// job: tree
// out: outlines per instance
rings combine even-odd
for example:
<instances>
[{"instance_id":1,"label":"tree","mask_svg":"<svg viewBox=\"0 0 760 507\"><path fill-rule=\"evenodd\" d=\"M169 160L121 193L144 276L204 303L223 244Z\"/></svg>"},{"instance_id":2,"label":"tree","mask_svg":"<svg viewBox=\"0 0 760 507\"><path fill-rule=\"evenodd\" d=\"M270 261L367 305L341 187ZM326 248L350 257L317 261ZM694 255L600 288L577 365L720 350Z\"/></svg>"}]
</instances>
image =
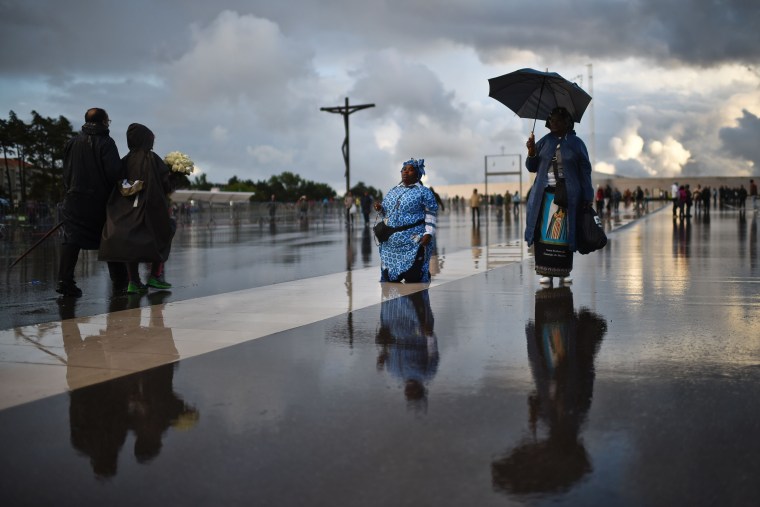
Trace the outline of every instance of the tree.
<instances>
[{"instance_id":1,"label":"tree","mask_svg":"<svg viewBox=\"0 0 760 507\"><path fill-rule=\"evenodd\" d=\"M62 173L64 154L66 144L75 134L71 124L65 117L61 116L57 119L41 117L36 111L32 111L32 122L29 128L31 140L31 147L28 157L29 164L40 170L31 175L30 188L30 197L37 200L52 202L60 202L63 192Z\"/></svg>"},{"instance_id":2,"label":"tree","mask_svg":"<svg viewBox=\"0 0 760 507\"><path fill-rule=\"evenodd\" d=\"M11 145L11 150L15 153L15 157L18 161L20 178L19 187L21 204L23 205L27 200L27 195L26 172L25 168L26 160L33 144L29 126L17 117L15 111L10 111L7 126L8 134Z\"/></svg>"},{"instance_id":3,"label":"tree","mask_svg":"<svg viewBox=\"0 0 760 507\"><path fill-rule=\"evenodd\" d=\"M357 196L363 196L365 191L369 192L369 195L372 196L373 200L382 200L383 194L381 191L371 186L367 186L361 181L351 188L352 195Z\"/></svg>"},{"instance_id":4,"label":"tree","mask_svg":"<svg viewBox=\"0 0 760 507\"><path fill-rule=\"evenodd\" d=\"M8 160L10 156L17 160L20 178L18 189L22 206L30 198L36 200L50 202L59 202L62 196L62 169L65 145L74 134L71 124L63 115L56 119L43 116L32 110L32 121L28 124L19 118L14 111L10 111L8 120L0 119L0 146L2 150L7 191L13 206L13 184L12 171ZM31 166L36 171L27 171Z\"/></svg>"},{"instance_id":5,"label":"tree","mask_svg":"<svg viewBox=\"0 0 760 507\"><path fill-rule=\"evenodd\" d=\"M0 119L0 148L2 149L3 155L5 174L7 185L7 190L3 188L1 193L8 196L10 203L11 209L13 209L13 188L10 169L7 157L13 153L13 143L10 135L9 122L4 119Z\"/></svg>"},{"instance_id":6,"label":"tree","mask_svg":"<svg viewBox=\"0 0 760 507\"><path fill-rule=\"evenodd\" d=\"M222 187L223 190L231 192L256 192L256 187L253 181L249 179L243 181L239 180L237 176L233 176L233 177L229 179L227 184Z\"/></svg>"},{"instance_id":7,"label":"tree","mask_svg":"<svg viewBox=\"0 0 760 507\"><path fill-rule=\"evenodd\" d=\"M197 190L201 190L206 191L210 190L214 185L208 182L206 174L203 173L195 177L193 182L190 187L191 188Z\"/></svg>"},{"instance_id":8,"label":"tree","mask_svg":"<svg viewBox=\"0 0 760 507\"><path fill-rule=\"evenodd\" d=\"M193 188L193 184L187 175L179 172L173 172L173 170L170 174L170 182L172 191L179 189L188 189ZM197 176L195 180L198 180Z\"/></svg>"},{"instance_id":9,"label":"tree","mask_svg":"<svg viewBox=\"0 0 760 507\"><path fill-rule=\"evenodd\" d=\"M329 199L335 197L336 193L329 185L321 183L305 180L298 175L291 172L284 172L279 175L273 175L267 181L261 180L254 184L256 195L256 199L266 201L273 193L278 201L297 201L302 195L306 195L308 200L317 200L321 201L325 198Z\"/></svg>"}]
</instances>

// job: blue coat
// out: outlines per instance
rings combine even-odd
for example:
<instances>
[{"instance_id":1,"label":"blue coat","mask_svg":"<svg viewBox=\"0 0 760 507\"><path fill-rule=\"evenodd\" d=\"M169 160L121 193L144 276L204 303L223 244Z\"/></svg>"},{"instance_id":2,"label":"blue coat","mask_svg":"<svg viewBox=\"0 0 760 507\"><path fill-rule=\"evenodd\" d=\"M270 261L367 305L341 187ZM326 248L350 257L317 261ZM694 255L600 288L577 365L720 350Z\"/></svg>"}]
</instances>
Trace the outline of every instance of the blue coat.
<instances>
[{"instance_id":1,"label":"blue coat","mask_svg":"<svg viewBox=\"0 0 760 507\"><path fill-rule=\"evenodd\" d=\"M577 209L582 203L594 201L594 191L591 181L591 165L586 147L582 140L572 130L561 138L551 133L547 134L536 143L536 156L526 158L526 167L530 173L537 173L526 205L526 220L525 239L528 245L532 245L537 221L540 215L540 211L544 190L548 183L548 171L552 170L551 161L559 143L563 163L568 199L568 236L570 251L576 251L576 234L575 236Z\"/></svg>"}]
</instances>

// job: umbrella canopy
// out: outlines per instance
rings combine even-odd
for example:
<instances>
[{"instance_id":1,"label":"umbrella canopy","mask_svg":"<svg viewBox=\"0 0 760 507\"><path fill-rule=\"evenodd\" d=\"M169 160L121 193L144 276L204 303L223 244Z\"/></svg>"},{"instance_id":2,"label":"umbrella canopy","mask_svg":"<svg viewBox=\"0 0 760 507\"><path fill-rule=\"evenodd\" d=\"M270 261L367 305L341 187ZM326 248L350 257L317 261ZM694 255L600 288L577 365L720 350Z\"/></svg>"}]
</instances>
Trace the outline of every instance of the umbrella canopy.
<instances>
[{"instance_id":1,"label":"umbrella canopy","mask_svg":"<svg viewBox=\"0 0 760 507\"><path fill-rule=\"evenodd\" d=\"M591 96L576 84L569 81L555 72L544 72L529 68L525 68L501 76L489 79L489 96L499 101L516 113L519 117L545 120L549 117L552 110L556 107L564 107L570 114L575 122L580 122L582 116L591 100Z\"/></svg>"}]
</instances>

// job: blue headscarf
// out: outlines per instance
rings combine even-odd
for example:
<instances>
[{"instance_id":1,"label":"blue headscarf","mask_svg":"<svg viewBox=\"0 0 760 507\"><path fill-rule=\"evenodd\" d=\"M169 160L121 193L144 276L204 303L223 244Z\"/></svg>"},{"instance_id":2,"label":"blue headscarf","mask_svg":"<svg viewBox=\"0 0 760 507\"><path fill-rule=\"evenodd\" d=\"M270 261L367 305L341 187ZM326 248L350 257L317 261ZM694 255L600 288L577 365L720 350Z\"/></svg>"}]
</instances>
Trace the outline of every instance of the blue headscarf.
<instances>
[{"instance_id":1,"label":"blue headscarf","mask_svg":"<svg viewBox=\"0 0 760 507\"><path fill-rule=\"evenodd\" d=\"M402 164L402 169L407 165L413 166L417 173L419 180L425 175L424 163L424 159L416 159L412 158Z\"/></svg>"}]
</instances>

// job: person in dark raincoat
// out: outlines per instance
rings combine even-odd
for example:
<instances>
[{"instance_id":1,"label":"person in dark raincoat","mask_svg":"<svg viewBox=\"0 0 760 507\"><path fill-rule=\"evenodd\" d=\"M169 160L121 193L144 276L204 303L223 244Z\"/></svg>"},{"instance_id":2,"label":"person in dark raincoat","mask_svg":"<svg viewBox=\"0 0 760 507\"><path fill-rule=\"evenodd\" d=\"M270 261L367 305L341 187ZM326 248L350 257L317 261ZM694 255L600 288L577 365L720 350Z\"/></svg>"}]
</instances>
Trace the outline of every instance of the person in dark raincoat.
<instances>
[{"instance_id":1,"label":"person in dark raincoat","mask_svg":"<svg viewBox=\"0 0 760 507\"><path fill-rule=\"evenodd\" d=\"M165 279L163 269L170 252L171 243L176 227L169 213L168 195L171 191L170 170L159 156L152 151L155 137L152 131L144 125L133 123L128 127L127 136L129 152L122 160L122 164L126 183L114 189L109 200L107 218L102 237L99 260L120 261L127 263L129 281L127 293L135 294L147 292L148 288L167 289L172 287ZM147 285L141 282L138 268L140 262L151 262L151 270ZM142 189L136 190L136 181L142 181Z\"/></svg>"},{"instance_id":2,"label":"person in dark raincoat","mask_svg":"<svg viewBox=\"0 0 760 507\"><path fill-rule=\"evenodd\" d=\"M90 108L85 115L85 122L80 133L66 144L64 151L63 176L64 197L61 209L63 237L59 262L59 272L56 291L64 296L81 297L82 291L76 285L74 274L80 250L97 250L100 245L101 233L106 217L106 204L112 190L121 177L121 165L117 147L109 133L110 120L106 111L100 108ZM109 272L112 280L116 285L126 282L126 272L123 264L109 262Z\"/></svg>"}]
</instances>

